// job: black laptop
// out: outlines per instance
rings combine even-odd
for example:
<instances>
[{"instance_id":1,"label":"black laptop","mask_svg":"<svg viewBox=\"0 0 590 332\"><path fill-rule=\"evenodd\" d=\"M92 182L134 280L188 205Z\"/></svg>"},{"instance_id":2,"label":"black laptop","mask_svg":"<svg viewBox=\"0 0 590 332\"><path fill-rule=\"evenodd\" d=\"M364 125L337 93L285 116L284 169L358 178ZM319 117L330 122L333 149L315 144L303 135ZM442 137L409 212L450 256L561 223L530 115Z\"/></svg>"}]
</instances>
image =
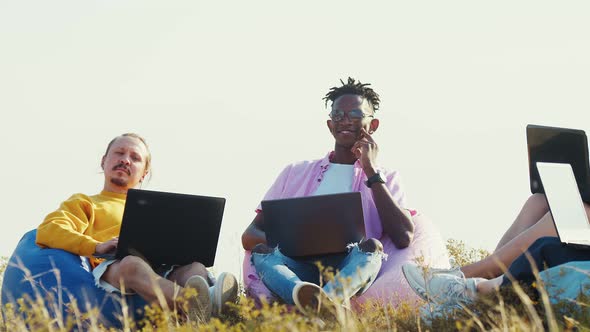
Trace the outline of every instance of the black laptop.
<instances>
[{"instance_id":1,"label":"black laptop","mask_svg":"<svg viewBox=\"0 0 590 332\"><path fill-rule=\"evenodd\" d=\"M116 255L117 260L129 255L141 256L154 267L162 265L184 265L194 262L199 262L208 267L213 266L215 258L226 198L210 197L164 192L130 189L127 196Z\"/></svg>"},{"instance_id":2,"label":"black laptop","mask_svg":"<svg viewBox=\"0 0 590 332\"><path fill-rule=\"evenodd\" d=\"M348 244L358 242L365 237L364 220L360 192L323 195L296 198L261 201L264 217L264 227L269 247L278 246L283 254L290 257L304 257L334 254L345 252Z\"/></svg>"},{"instance_id":3,"label":"black laptop","mask_svg":"<svg viewBox=\"0 0 590 332\"><path fill-rule=\"evenodd\" d=\"M536 166L536 162L563 163L570 164L573 170L579 190L584 201L590 202L590 172L587 137L583 130L542 126L529 124L526 129L529 164L530 184L532 193L545 193L543 185L539 177L539 173Z\"/></svg>"}]
</instances>

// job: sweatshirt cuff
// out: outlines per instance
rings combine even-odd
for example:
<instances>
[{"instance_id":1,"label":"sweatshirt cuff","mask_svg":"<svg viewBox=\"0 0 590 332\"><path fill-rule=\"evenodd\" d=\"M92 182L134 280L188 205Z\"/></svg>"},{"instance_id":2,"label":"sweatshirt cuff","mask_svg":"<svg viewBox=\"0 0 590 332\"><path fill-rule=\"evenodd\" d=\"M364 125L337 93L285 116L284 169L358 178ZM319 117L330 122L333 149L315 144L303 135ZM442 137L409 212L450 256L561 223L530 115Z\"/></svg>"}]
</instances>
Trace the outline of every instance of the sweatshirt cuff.
<instances>
[{"instance_id":1,"label":"sweatshirt cuff","mask_svg":"<svg viewBox=\"0 0 590 332\"><path fill-rule=\"evenodd\" d=\"M96 247L100 242L97 241L93 239L84 239L86 240L81 243L80 244L80 255L90 257L95 253Z\"/></svg>"}]
</instances>

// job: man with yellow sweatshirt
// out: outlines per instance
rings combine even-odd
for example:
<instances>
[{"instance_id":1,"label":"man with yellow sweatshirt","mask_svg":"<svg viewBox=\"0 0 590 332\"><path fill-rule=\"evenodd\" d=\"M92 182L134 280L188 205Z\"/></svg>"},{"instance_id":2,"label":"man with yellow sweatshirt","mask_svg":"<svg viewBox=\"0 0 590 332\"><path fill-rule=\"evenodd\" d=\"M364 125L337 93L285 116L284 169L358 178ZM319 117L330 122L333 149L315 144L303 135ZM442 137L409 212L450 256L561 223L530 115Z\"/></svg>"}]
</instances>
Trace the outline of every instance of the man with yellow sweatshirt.
<instances>
[{"instance_id":1,"label":"man with yellow sweatshirt","mask_svg":"<svg viewBox=\"0 0 590 332\"><path fill-rule=\"evenodd\" d=\"M221 313L223 305L236 300L238 288L236 277L228 273L222 273L214 285L204 265L198 262L183 266L170 266L161 271L154 271L148 263L136 256L127 256L120 260L102 260L95 257L114 252L117 246L127 191L140 185L150 172L151 154L145 140L137 134L127 133L113 139L108 146L100 164L104 172L104 187L100 194L89 196L82 194L75 194L61 204L59 209L49 214L38 228L36 242L40 246L60 249L89 258L93 269L96 286L110 292L130 293L135 292L149 302L159 303L157 293L161 291L169 308L174 308L175 300L184 293L184 288L195 288L198 295L189 298L189 313L198 319L207 320L212 312L217 315Z\"/></svg>"}]
</instances>

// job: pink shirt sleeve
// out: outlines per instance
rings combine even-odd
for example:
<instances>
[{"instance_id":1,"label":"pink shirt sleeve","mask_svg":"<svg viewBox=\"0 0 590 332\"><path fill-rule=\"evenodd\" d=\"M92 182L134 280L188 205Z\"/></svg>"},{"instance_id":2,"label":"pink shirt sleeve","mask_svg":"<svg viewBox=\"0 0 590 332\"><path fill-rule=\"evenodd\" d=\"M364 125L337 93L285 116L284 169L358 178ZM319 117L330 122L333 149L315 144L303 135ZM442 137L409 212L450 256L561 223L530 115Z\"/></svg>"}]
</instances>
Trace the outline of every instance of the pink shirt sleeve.
<instances>
[{"instance_id":1,"label":"pink shirt sleeve","mask_svg":"<svg viewBox=\"0 0 590 332\"><path fill-rule=\"evenodd\" d=\"M394 199L398 205L402 208L407 208L406 203L406 196L401 184L400 175L398 171L393 171L386 175L386 186L387 186Z\"/></svg>"}]
</instances>

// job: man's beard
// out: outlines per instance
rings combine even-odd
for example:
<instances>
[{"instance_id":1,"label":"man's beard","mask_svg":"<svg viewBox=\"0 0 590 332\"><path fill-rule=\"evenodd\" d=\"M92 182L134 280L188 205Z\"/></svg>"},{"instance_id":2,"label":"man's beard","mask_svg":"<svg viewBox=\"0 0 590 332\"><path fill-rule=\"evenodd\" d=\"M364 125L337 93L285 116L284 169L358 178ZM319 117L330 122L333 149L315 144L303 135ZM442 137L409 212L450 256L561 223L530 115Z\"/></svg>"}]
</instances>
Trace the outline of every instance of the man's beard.
<instances>
[{"instance_id":1,"label":"man's beard","mask_svg":"<svg viewBox=\"0 0 590 332\"><path fill-rule=\"evenodd\" d=\"M120 178L111 178L110 181L113 184L120 187L126 187L128 184L129 183L125 180Z\"/></svg>"}]
</instances>

